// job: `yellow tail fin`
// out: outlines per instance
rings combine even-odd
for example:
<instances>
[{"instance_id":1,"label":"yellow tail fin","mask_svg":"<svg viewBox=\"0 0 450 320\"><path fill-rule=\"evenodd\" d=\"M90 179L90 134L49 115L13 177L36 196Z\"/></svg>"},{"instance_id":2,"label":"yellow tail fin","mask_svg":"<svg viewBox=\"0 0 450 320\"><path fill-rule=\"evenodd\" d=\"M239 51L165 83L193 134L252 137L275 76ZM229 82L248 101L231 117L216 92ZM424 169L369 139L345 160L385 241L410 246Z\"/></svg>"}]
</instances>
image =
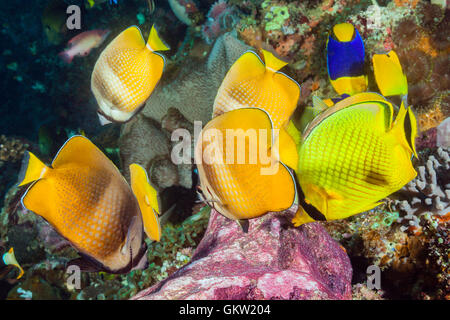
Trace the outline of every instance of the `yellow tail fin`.
<instances>
[{"instance_id":1,"label":"yellow tail fin","mask_svg":"<svg viewBox=\"0 0 450 320\"><path fill-rule=\"evenodd\" d=\"M150 50L155 51L166 51L171 49L165 45L158 35L158 34L154 26L154 24L151 29L147 43L147 48L148 46Z\"/></svg>"},{"instance_id":2,"label":"yellow tail fin","mask_svg":"<svg viewBox=\"0 0 450 320\"><path fill-rule=\"evenodd\" d=\"M274 56L271 52L264 50L262 50L263 56L264 54L264 59L267 70L268 69L275 72L279 70L283 67L287 65L288 63L281 60Z\"/></svg>"},{"instance_id":3,"label":"yellow tail fin","mask_svg":"<svg viewBox=\"0 0 450 320\"><path fill-rule=\"evenodd\" d=\"M3 261L5 264L6 265L10 265L14 266L19 269L19 274L16 279L20 279L23 276L24 272L24 271L15 258L14 249L11 247L9 251L3 255Z\"/></svg>"},{"instance_id":4,"label":"yellow tail fin","mask_svg":"<svg viewBox=\"0 0 450 320\"><path fill-rule=\"evenodd\" d=\"M130 164L131 182L131 186L134 194L138 201L143 221L145 232L149 238L155 241L160 241L161 233L161 228L158 217L160 211L157 196L157 192L150 184L145 169L136 164Z\"/></svg>"},{"instance_id":5,"label":"yellow tail fin","mask_svg":"<svg viewBox=\"0 0 450 320\"><path fill-rule=\"evenodd\" d=\"M27 151L24 155L24 158L22 162L22 168L19 174L19 180L18 186L22 186L30 183L34 181L38 180L43 177L46 172L49 168L33 154Z\"/></svg>"}]
</instances>

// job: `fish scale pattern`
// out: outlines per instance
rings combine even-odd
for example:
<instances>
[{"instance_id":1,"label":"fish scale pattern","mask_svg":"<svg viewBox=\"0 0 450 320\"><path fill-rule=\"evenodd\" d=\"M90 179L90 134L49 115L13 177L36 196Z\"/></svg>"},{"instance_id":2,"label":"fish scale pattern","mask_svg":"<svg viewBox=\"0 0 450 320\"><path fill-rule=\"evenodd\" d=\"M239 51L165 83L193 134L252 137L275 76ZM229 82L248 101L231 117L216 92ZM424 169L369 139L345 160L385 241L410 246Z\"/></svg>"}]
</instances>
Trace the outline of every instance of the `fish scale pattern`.
<instances>
[{"instance_id":1,"label":"fish scale pattern","mask_svg":"<svg viewBox=\"0 0 450 320\"><path fill-rule=\"evenodd\" d=\"M210 165L203 164L207 180L211 181L211 185L225 209L232 212L235 216L242 212L246 215L237 218L248 218L255 217L269 211L279 211L290 207L293 200L293 189L291 198L288 194L281 195L279 189L274 189L281 184L292 181L289 172L280 164L276 173L271 175L261 175L261 168L267 168L269 164L263 164L259 156L255 164L250 164L250 142L247 140L244 153L246 158L246 163L239 163L237 158L238 152L235 144L234 156L235 154L234 163L226 163L225 152L226 144L223 145L222 153L215 152ZM210 143L205 143L202 150L212 150ZM214 150L220 150L217 144ZM214 202L212 205L217 206Z\"/></svg>"},{"instance_id":2,"label":"fish scale pattern","mask_svg":"<svg viewBox=\"0 0 450 320\"><path fill-rule=\"evenodd\" d=\"M263 84L264 76L256 78L248 79L235 83L231 83L229 86L225 85L222 90L219 91L214 108L214 116L236 109L246 107L255 107L260 108L268 112L273 122L275 129L281 128L290 116L290 108L287 108L283 105L285 100L282 94L279 93L284 91L277 83L273 82L270 83L270 87Z\"/></svg>"},{"instance_id":3,"label":"fish scale pattern","mask_svg":"<svg viewBox=\"0 0 450 320\"><path fill-rule=\"evenodd\" d=\"M55 194L64 196L57 197L57 211L53 223L59 227L61 234L74 243L77 247L95 257L106 257L115 251L122 243L125 237L121 226L129 224L128 210L136 210L129 192L111 182L111 176L104 170L84 167L80 168L61 170L56 173L58 177L54 181Z\"/></svg>"},{"instance_id":4,"label":"fish scale pattern","mask_svg":"<svg viewBox=\"0 0 450 320\"><path fill-rule=\"evenodd\" d=\"M117 108L124 111L130 112L134 110L144 103L148 98L154 87L151 85L153 76L151 69L151 60L149 57L152 53L144 48L139 50L132 48L128 49L112 49L106 54L106 58L99 66L99 72L104 73L104 77L108 81L102 81L102 84L106 90L106 94Z\"/></svg>"}]
</instances>

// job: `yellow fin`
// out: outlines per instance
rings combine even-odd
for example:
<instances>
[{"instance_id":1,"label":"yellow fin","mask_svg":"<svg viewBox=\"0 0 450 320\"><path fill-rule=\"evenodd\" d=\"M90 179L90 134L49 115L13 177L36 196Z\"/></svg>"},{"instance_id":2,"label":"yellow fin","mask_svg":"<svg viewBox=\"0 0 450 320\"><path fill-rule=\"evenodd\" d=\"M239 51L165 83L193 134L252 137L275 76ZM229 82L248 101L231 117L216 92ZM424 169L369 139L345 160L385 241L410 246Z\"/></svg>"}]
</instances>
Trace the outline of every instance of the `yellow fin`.
<instances>
[{"instance_id":1,"label":"yellow fin","mask_svg":"<svg viewBox=\"0 0 450 320\"><path fill-rule=\"evenodd\" d=\"M19 274L16 279L20 279L23 276L24 272L24 271L17 261L14 253L14 249L11 247L9 251L3 255L3 261L5 264L6 265L10 265L14 266L19 269Z\"/></svg>"},{"instance_id":2,"label":"yellow fin","mask_svg":"<svg viewBox=\"0 0 450 320\"><path fill-rule=\"evenodd\" d=\"M347 42L352 40L355 30L353 25L349 23L340 23L342 24L338 24L333 27L333 32L336 37L337 40L343 42Z\"/></svg>"},{"instance_id":3,"label":"yellow fin","mask_svg":"<svg viewBox=\"0 0 450 320\"><path fill-rule=\"evenodd\" d=\"M294 121L289 121L287 126L286 129L287 133L291 136L297 146L300 143L301 139L301 133L297 128L293 122Z\"/></svg>"},{"instance_id":4,"label":"yellow fin","mask_svg":"<svg viewBox=\"0 0 450 320\"><path fill-rule=\"evenodd\" d=\"M41 178L42 178L49 168L33 154L27 151L24 155L24 159L23 159L21 172L19 174L19 181L18 186L22 186L28 184Z\"/></svg>"},{"instance_id":5,"label":"yellow fin","mask_svg":"<svg viewBox=\"0 0 450 320\"><path fill-rule=\"evenodd\" d=\"M378 87L380 91L384 96L407 95L408 91L407 79L403 72L398 56L393 50L386 54L374 54L372 59L374 71L375 79L377 83Z\"/></svg>"},{"instance_id":6,"label":"yellow fin","mask_svg":"<svg viewBox=\"0 0 450 320\"><path fill-rule=\"evenodd\" d=\"M272 54L271 52L264 50L262 50L263 55L264 57L264 61L267 69L268 69L275 72L279 70L283 67L287 65L288 63L279 59Z\"/></svg>"},{"instance_id":7,"label":"yellow fin","mask_svg":"<svg viewBox=\"0 0 450 320\"><path fill-rule=\"evenodd\" d=\"M331 83L336 92L340 95L345 94L352 96L359 93L366 91L368 84L368 78L365 74L360 76L348 77L341 77L335 80L330 80Z\"/></svg>"},{"instance_id":8,"label":"yellow fin","mask_svg":"<svg viewBox=\"0 0 450 320\"><path fill-rule=\"evenodd\" d=\"M127 50L131 48L135 48L144 49L145 47L145 41L143 37L140 29L136 26L131 26L126 29L113 39L111 43L107 47L104 51L115 50Z\"/></svg>"},{"instance_id":9,"label":"yellow fin","mask_svg":"<svg viewBox=\"0 0 450 320\"><path fill-rule=\"evenodd\" d=\"M54 186L49 179L40 179L30 186L27 191L22 198L22 204L26 209L31 211L38 215L42 216L45 219L50 222L54 220L52 218L55 212L58 212L57 207L59 203L56 195Z\"/></svg>"},{"instance_id":10,"label":"yellow fin","mask_svg":"<svg viewBox=\"0 0 450 320\"><path fill-rule=\"evenodd\" d=\"M293 169L296 170L298 165L298 154L295 141L294 140L285 129L282 128L278 137L279 145L279 149L280 159L284 164Z\"/></svg>"},{"instance_id":11,"label":"yellow fin","mask_svg":"<svg viewBox=\"0 0 450 320\"><path fill-rule=\"evenodd\" d=\"M299 206L297 211L295 215L291 221L295 227L297 227L301 225L306 223L315 222L315 220L308 215L303 208L304 207Z\"/></svg>"},{"instance_id":12,"label":"yellow fin","mask_svg":"<svg viewBox=\"0 0 450 320\"><path fill-rule=\"evenodd\" d=\"M333 105L331 99L326 99L331 101L331 105L327 104L329 103L327 100L327 102L323 100L316 96L313 96L312 98L313 106L316 110L317 108L318 112L320 112L325 110L329 108L329 107Z\"/></svg>"},{"instance_id":13,"label":"yellow fin","mask_svg":"<svg viewBox=\"0 0 450 320\"><path fill-rule=\"evenodd\" d=\"M158 35L158 34L154 26L154 24L151 29L147 43L147 48L148 46L150 50L155 51L166 51L171 49L165 45Z\"/></svg>"},{"instance_id":14,"label":"yellow fin","mask_svg":"<svg viewBox=\"0 0 450 320\"><path fill-rule=\"evenodd\" d=\"M158 217L160 212L157 195L157 191L150 185L145 169L134 163L130 165L131 185L134 194L138 201L142 216L145 232L149 238L155 241L160 241L161 235L161 228Z\"/></svg>"}]
</instances>

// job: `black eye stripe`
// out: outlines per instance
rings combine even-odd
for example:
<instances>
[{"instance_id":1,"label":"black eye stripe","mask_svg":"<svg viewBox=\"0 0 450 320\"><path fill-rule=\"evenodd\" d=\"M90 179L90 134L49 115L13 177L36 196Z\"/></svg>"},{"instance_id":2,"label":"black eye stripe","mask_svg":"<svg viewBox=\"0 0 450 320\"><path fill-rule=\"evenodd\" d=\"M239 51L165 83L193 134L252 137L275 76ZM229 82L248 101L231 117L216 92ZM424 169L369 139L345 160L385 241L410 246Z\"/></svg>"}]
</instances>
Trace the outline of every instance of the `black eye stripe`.
<instances>
[{"instance_id":1,"label":"black eye stripe","mask_svg":"<svg viewBox=\"0 0 450 320\"><path fill-rule=\"evenodd\" d=\"M409 113L410 111L408 110L405 117L404 126L405 133L406 139L412 151L413 150L414 150L413 146L412 135L412 131L410 114Z\"/></svg>"}]
</instances>

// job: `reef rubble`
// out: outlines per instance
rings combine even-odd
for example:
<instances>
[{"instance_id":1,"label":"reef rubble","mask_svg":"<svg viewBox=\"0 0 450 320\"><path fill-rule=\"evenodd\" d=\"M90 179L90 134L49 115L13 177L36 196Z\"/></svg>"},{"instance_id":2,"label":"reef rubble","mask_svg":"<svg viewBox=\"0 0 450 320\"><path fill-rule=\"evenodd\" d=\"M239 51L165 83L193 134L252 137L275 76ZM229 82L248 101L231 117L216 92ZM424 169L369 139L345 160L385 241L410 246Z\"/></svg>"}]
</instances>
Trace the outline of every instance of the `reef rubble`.
<instances>
[{"instance_id":1,"label":"reef rubble","mask_svg":"<svg viewBox=\"0 0 450 320\"><path fill-rule=\"evenodd\" d=\"M297 228L292 227L286 218L289 214L270 213L260 218L251 220L248 233L244 233L235 222L224 217L216 211L212 210L208 227L202 240L194 253L191 262L174 273L166 279L135 295L132 299L147 299L151 300L166 299L217 299L221 300L234 299L351 299L352 295L351 281L352 277L352 268L345 250L329 236L322 225L318 223L310 223Z\"/></svg>"}]
</instances>

